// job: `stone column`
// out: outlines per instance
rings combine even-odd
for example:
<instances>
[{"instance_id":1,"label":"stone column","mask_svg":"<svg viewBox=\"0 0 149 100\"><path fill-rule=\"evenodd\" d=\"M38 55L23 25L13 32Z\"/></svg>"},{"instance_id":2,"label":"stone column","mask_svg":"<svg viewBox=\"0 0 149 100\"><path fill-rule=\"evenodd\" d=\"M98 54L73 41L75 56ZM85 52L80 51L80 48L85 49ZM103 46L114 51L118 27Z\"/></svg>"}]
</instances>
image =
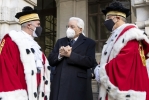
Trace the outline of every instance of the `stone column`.
<instances>
[{"instance_id":1,"label":"stone column","mask_svg":"<svg viewBox=\"0 0 149 100\"><path fill-rule=\"evenodd\" d=\"M134 13L135 11L136 20L136 24L139 28L143 30L149 35L149 10L148 12L149 8L149 0L132 0L131 3L132 1L132 6L134 10L135 8Z\"/></svg>"},{"instance_id":2,"label":"stone column","mask_svg":"<svg viewBox=\"0 0 149 100\"><path fill-rule=\"evenodd\" d=\"M30 7L36 6L37 2L37 0L1 0L0 3L0 41L3 37L3 36L11 30L19 30L21 29L20 24L19 25L17 18L16 20L15 15L16 13L21 11L24 6L32 6Z\"/></svg>"},{"instance_id":3,"label":"stone column","mask_svg":"<svg viewBox=\"0 0 149 100\"><path fill-rule=\"evenodd\" d=\"M57 39L62 37L66 36L66 26L68 23L69 18L72 17L79 17L84 20L85 24L85 28L84 33L87 34L87 22L88 16L87 18L88 14L87 16L88 12L87 7L87 0L56 0L57 10Z\"/></svg>"}]
</instances>

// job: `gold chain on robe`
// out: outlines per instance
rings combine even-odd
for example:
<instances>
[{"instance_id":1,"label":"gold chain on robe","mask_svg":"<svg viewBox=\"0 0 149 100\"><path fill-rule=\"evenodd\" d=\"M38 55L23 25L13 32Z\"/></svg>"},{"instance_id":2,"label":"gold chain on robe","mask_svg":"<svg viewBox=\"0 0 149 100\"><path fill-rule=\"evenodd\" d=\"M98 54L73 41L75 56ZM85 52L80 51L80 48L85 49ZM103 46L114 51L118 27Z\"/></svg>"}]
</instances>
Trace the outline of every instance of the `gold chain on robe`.
<instances>
[{"instance_id":1,"label":"gold chain on robe","mask_svg":"<svg viewBox=\"0 0 149 100\"><path fill-rule=\"evenodd\" d=\"M141 58L143 65L144 66L146 66L146 59L144 53L143 47L141 42L139 40L139 50Z\"/></svg>"},{"instance_id":2,"label":"gold chain on robe","mask_svg":"<svg viewBox=\"0 0 149 100\"><path fill-rule=\"evenodd\" d=\"M5 43L5 39L4 38L0 44L0 55L1 53Z\"/></svg>"}]
</instances>

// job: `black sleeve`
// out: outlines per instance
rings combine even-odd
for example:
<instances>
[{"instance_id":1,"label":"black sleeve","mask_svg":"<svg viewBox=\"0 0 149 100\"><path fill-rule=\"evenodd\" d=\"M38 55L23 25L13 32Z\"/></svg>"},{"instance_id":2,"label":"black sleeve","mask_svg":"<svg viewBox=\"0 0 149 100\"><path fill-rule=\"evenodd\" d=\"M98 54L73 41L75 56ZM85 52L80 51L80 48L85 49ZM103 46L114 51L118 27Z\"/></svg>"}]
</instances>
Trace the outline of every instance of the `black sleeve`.
<instances>
[{"instance_id":1,"label":"black sleeve","mask_svg":"<svg viewBox=\"0 0 149 100\"><path fill-rule=\"evenodd\" d=\"M48 59L50 66L57 66L57 65L59 62L58 58L59 52L59 46L60 48L59 44L59 40L57 40L57 41L54 48L50 54L49 53Z\"/></svg>"}]
</instances>

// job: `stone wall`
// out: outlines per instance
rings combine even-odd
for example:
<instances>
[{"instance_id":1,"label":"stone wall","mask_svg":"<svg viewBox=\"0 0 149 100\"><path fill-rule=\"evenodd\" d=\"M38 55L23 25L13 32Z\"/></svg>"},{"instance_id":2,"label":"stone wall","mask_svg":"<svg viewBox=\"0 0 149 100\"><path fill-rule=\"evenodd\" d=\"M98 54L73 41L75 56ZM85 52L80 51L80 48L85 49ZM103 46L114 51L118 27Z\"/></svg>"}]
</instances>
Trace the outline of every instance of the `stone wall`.
<instances>
[{"instance_id":1,"label":"stone wall","mask_svg":"<svg viewBox=\"0 0 149 100\"><path fill-rule=\"evenodd\" d=\"M66 26L68 23L70 17L79 17L83 19L85 23L85 28L84 32L87 36L87 26L88 28L87 23L88 18L87 15L88 17L87 2L88 4L87 0L56 0L57 10L57 39L62 37L66 36Z\"/></svg>"},{"instance_id":2,"label":"stone wall","mask_svg":"<svg viewBox=\"0 0 149 100\"><path fill-rule=\"evenodd\" d=\"M136 22L135 22L138 27L143 30L149 35L149 0L131 0L132 8L134 12L136 18Z\"/></svg>"},{"instance_id":3,"label":"stone wall","mask_svg":"<svg viewBox=\"0 0 149 100\"><path fill-rule=\"evenodd\" d=\"M21 11L24 6L29 6L33 7L37 5L37 0L1 0L0 3L0 41L3 37L3 36L11 30L19 30L21 29L20 24L19 24L17 19L14 17L16 13Z\"/></svg>"}]
</instances>

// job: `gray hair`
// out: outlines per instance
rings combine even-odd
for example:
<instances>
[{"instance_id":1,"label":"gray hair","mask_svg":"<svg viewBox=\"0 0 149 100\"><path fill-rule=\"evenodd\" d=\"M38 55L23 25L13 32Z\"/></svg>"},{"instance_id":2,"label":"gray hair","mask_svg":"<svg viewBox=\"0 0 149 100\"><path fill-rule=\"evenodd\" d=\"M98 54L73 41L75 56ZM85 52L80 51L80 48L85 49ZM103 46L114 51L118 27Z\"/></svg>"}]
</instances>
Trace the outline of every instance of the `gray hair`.
<instances>
[{"instance_id":1,"label":"gray hair","mask_svg":"<svg viewBox=\"0 0 149 100\"><path fill-rule=\"evenodd\" d=\"M121 20L125 22L126 23L127 22L126 18L122 17L121 16Z\"/></svg>"},{"instance_id":2,"label":"gray hair","mask_svg":"<svg viewBox=\"0 0 149 100\"><path fill-rule=\"evenodd\" d=\"M27 25L28 24L32 23L32 21L31 21L21 24L21 28L25 28Z\"/></svg>"},{"instance_id":3,"label":"gray hair","mask_svg":"<svg viewBox=\"0 0 149 100\"><path fill-rule=\"evenodd\" d=\"M82 34L84 30L84 22L81 18L75 17L71 17L69 20L69 21L74 20L78 21L77 22L77 26L80 28L82 28Z\"/></svg>"},{"instance_id":4,"label":"gray hair","mask_svg":"<svg viewBox=\"0 0 149 100\"><path fill-rule=\"evenodd\" d=\"M125 24L127 22L126 18L122 17L123 16L119 16L123 22L124 20Z\"/></svg>"}]
</instances>

